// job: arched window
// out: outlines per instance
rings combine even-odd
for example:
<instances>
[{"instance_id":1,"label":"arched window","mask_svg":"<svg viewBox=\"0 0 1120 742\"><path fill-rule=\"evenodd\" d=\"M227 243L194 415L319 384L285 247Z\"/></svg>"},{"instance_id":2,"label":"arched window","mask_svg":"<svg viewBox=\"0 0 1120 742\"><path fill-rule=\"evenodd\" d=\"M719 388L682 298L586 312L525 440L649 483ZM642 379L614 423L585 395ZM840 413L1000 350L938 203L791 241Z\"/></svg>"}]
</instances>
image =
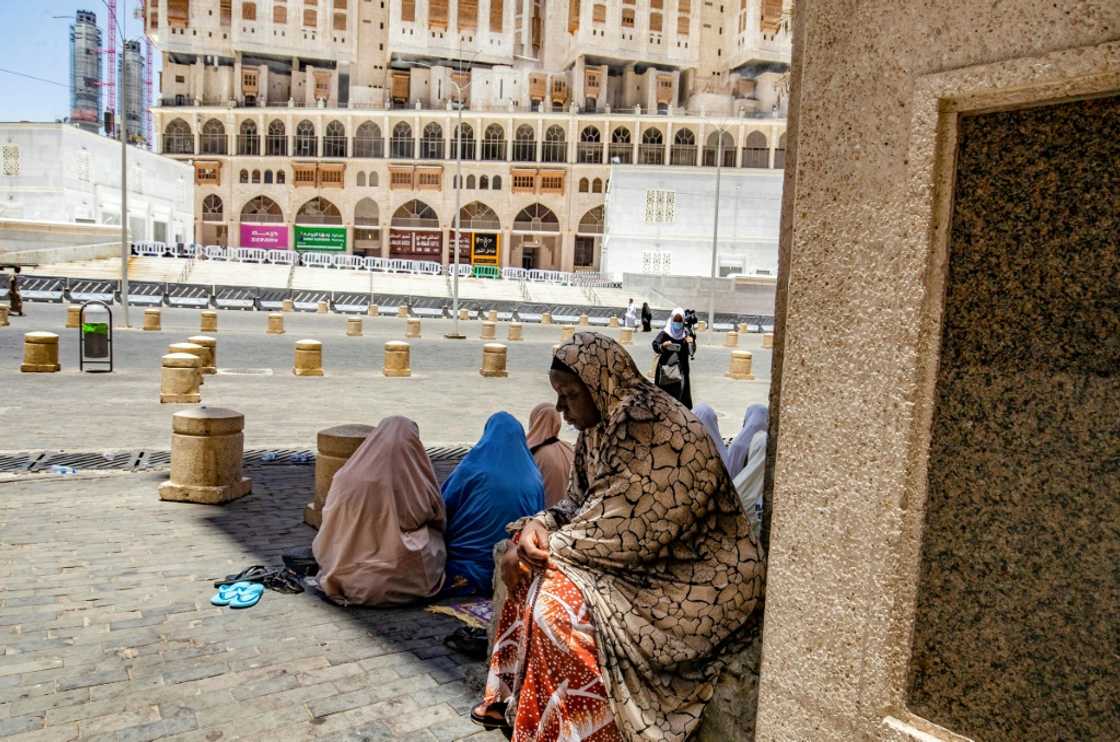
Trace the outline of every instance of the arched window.
<instances>
[{"instance_id":1,"label":"arched window","mask_svg":"<svg viewBox=\"0 0 1120 742\"><path fill-rule=\"evenodd\" d=\"M314 125L308 120L303 120L297 125L295 138L294 155L298 157L314 157L318 156L318 143Z\"/></svg>"},{"instance_id":2,"label":"arched window","mask_svg":"<svg viewBox=\"0 0 1120 742\"><path fill-rule=\"evenodd\" d=\"M597 235L603 233L604 221L604 207L600 205L593 208L584 214L578 225L577 234L586 234Z\"/></svg>"},{"instance_id":3,"label":"arched window","mask_svg":"<svg viewBox=\"0 0 1120 742\"><path fill-rule=\"evenodd\" d=\"M476 187L476 180L474 175L468 175L466 179L466 188L473 191Z\"/></svg>"},{"instance_id":4,"label":"arched window","mask_svg":"<svg viewBox=\"0 0 1120 742\"><path fill-rule=\"evenodd\" d=\"M567 158L567 153L566 136L563 128L555 125L549 127L545 133L544 141L542 145L542 161L545 162L557 163L566 162Z\"/></svg>"},{"instance_id":5,"label":"arched window","mask_svg":"<svg viewBox=\"0 0 1120 742\"><path fill-rule=\"evenodd\" d=\"M273 184L274 180L273 171L271 170L264 170L264 184Z\"/></svg>"},{"instance_id":6,"label":"arched window","mask_svg":"<svg viewBox=\"0 0 1120 742\"><path fill-rule=\"evenodd\" d=\"M332 121L326 126L323 144L323 157L345 158L347 150L347 139L344 125L338 121Z\"/></svg>"},{"instance_id":7,"label":"arched window","mask_svg":"<svg viewBox=\"0 0 1120 742\"><path fill-rule=\"evenodd\" d=\"M420 159L443 159L444 145L442 127L437 123L433 122L425 125L420 143Z\"/></svg>"},{"instance_id":8,"label":"arched window","mask_svg":"<svg viewBox=\"0 0 1120 742\"><path fill-rule=\"evenodd\" d=\"M631 132L628 128L620 126L615 128L611 135L611 141L609 146L610 154L610 159L612 162L617 161L623 164L630 164L632 160L633 147L632 146Z\"/></svg>"},{"instance_id":9,"label":"arched window","mask_svg":"<svg viewBox=\"0 0 1120 742\"><path fill-rule=\"evenodd\" d=\"M252 183L257 184L261 183L261 170L253 170L252 175Z\"/></svg>"},{"instance_id":10,"label":"arched window","mask_svg":"<svg viewBox=\"0 0 1120 742\"><path fill-rule=\"evenodd\" d=\"M774 152L774 169L784 169L785 154L786 146L786 133L782 133L779 138L779 142Z\"/></svg>"},{"instance_id":11,"label":"arched window","mask_svg":"<svg viewBox=\"0 0 1120 742\"><path fill-rule=\"evenodd\" d=\"M266 139L266 154L269 156L287 156L288 146L286 132L286 128L283 122L279 120L273 120L268 127L268 133Z\"/></svg>"},{"instance_id":12,"label":"arched window","mask_svg":"<svg viewBox=\"0 0 1120 742\"><path fill-rule=\"evenodd\" d=\"M659 129L654 127L648 127L642 133L639 148L639 163L646 165L663 165L665 157L663 132Z\"/></svg>"},{"instance_id":13,"label":"arched window","mask_svg":"<svg viewBox=\"0 0 1120 742\"><path fill-rule=\"evenodd\" d=\"M218 119L210 119L203 125L200 147L200 154L219 155L223 155L227 154L227 139L224 126Z\"/></svg>"},{"instance_id":14,"label":"arched window","mask_svg":"<svg viewBox=\"0 0 1120 742\"><path fill-rule=\"evenodd\" d=\"M184 120L178 118L171 121L165 128L163 138L163 153L168 154L194 154L194 142L190 127Z\"/></svg>"},{"instance_id":15,"label":"arched window","mask_svg":"<svg viewBox=\"0 0 1120 742\"><path fill-rule=\"evenodd\" d=\"M707 139L704 154L704 166L714 167L719 159L722 167L735 167L736 149L733 137L726 131L715 131L710 133Z\"/></svg>"},{"instance_id":16,"label":"arched window","mask_svg":"<svg viewBox=\"0 0 1120 742\"><path fill-rule=\"evenodd\" d=\"M204 198L202 206L202 220L205 222L223 222L223 203L221 198L217 195L211 194Z\"/></svg>"},{"instance_id":17,"label":"arched window","mask_svg":"<svg viewBox=\"0 0 1120 742\"><path fill-rule=\"evenodd\" d=\"M537 158L535 135L533 127L528 125L522 125L516 130L513 145L513 161L534 162Z\"/></svg>"},{"instance_id":18,"label":"arched window","mask_svg":"<svg viewBox=\"0 0 1120 742\"><path fill-rule=\"evenodd\" d=\"M241 211L240 221L244 223L283 223L284 219L282 211L278 204L268 197L258 196L247 202Z\"/></svg>"},{"instance_id":19,"label":"arched window","mask_svg":"<svg viewBox=\"0 0 1120 742\"><path fill-rule=\"evenodd\" d=\"M681 166L695 166L697 163L697 151L695 134L689 129L681 129L676 132L671 150L671 164Z\"/></svg>"},{"instance_id":20,"label":"arched window","mask_svg":"<svg viewBox=\"0 0 1120 742\"><path fill-rule=\"evenodd\" d=\"M437 214L428 204L415 199L404 204L395 211L391 221L391 226L402 227L433 228L439 228L439 222Z\"/></svg>"},{"instance_id":21,"label":"arched window","mask_svg":"<svg viewBox=\"0 0 1120 742\"><path fill-rule=\"evenodd\" d=\"M399 122L394 126L390 146L390 156L396 158L412 159L414 156L414 142L411 128L406 122Z\"/></svg>"},{"instance_id":22,"label":"arched window","mask_svg":"<svg viewBox=\"0 0 1120 742\"><path fill-rule=\"evenodd\" d=\"M487 190L489 182L488 176L482 175L479 180L479 188L483 190Z\"/></svg>"},{"instance_id":23,"label":"arched window","mask_svg":"<svg viewBox=\"0 0 1120 742\"><path fill-rule=\"evenodd\" d=\"M537 203L531 205L520 211L514 220L513 231L534 232L559 232L559 223L555 214L542 204Z\"/></svg>"},{"instance_id":24,"label":"arched window","mask_svg":"<svg viewBox=\"0 0 1120 742\"><path fill-rule=\"evenodd\" d=\"M256 123L251 120L246 120L241 123L237 149L238 154L244 156L256 156L260 154L260 140Z\"/></svg>"},{"instance_id":25,"label":"arched window","mask_svg":"<svg viewBox=\"0 0 1120 742\"><path fill-rule=\"evenodd\" d=\"M459 176L457 175L453 175L452 178L452 189L458 189L459 187Z\"/></svg>"},{"instance_id":26,"label":"arched window","mask_svg":"<svg viewBox=\"0 0 1120 742\"><path fill-rule=\"evenodd\" d=\"M356 178L356 185L359 187L366 187L366 176L364 172L358 171Z\"/></svg>"},{"instance_id":27,"label":"arched window","mask_svg":"<svg viewBox=\"0 0 1120 742\"><path fill-rule=\"evenodd\" d=\"M460 227L469 231L486 230L498 230L502 228L497 213L490 207L478 201L474 201L462 207L460 211Z\"/></svg>"},{"instance_id":28,"label":"arched window","mask_svg":"<svg viewBox=\"0 0 1120 742\"><path fill-rule=\"evenodd\" d=\"M754 131L747 136L741 159L741 166L745 168L769 168L769 151L767 138L762 132Z\"/></svg>"},{"instance_id":29,"label":"arched window","mask_svg":"<svg viewBox=\"0 0 1120 742\"><path fill-rule=\"evenodd\" d=\"M589 192L589 180L586 178L580 178L578 186L578 191L581 193L585 193Z\"/></svg>"},{"instance_id":30,"label":"arched window","mask_svg":"<svg viewBox=\"0 0 1120 742\"><path fill-rule=\"evenodd\" d=\"M603 184L601 178L596 178L592 181L591 188L591 193L602 193L603 189Z\"/></svg>"},{"instance_id":31,"label":"arched window","mask_svg":"<svg viewBox=\"0 0 1120 742\"><path fill-rule=\"evenodd\" d=\"M452 142L451 159L459 157L459 151L461 147L461 159L467 160L471 160L475 159L475 144L473 128L468 123L463 123L460 127L456 127L456 136Z\"/></svg>"},{"instance_id":32,"label":"arched window","mask_svg":"<svg viewBox=\"0 0 1120 742\"><path fill-rule=\"evenodd\" d=\"M381 131L376 123L368 121L360 125L357 130L353 145L353 156L361 158L379 158L383 156L384 148Z\"/></svg>"},{"instance_id":33,"label":"arched window","mask_svg":"<svg viewBox=\"0 0 1120 742\"><path fill-rule=\"evenodd\" d=\"M611 142L618 144L631 144L631 133L629 129L624 127L617 127L612 133Z\"/></svg>"},{"instance_id":34,"label":"arched window","mask_svg":"<svg viewBox=\"0 0 1120 742\"><path fill-rule=\"evenodd\" d=\"M286 171L282 169L277 171L276 176L276 184L285 184L286 180Z\"/></svg>"},{"instance_id":35,"label":"arched window","mask_svg":"<svg viewBox=\"0 0 1120 742\"><path fill-rule=\"evenodd\" d=\"M642 135L642 144L659 146L663 145L663 134L659 129L650 127L645 130Z\"/></svg>"},{"instance_id":36,"label":"arched window","mask_svg":"<svg viewBox=\"0 0 1120 742\"><path fill-rule=\"evenodd\" d=\"M489 161L500 161L506 158L505 149L504 130L499 124L491 124L486 128L482 144L482 160Z\"/></svg>"},{"instance_id":37,"label":"arched window","mask_svg":"<svg viewBox=\"0 0 1120 742\"><path fill-rule=\"evenodd\" d=\"M368 175L368 185L371 187L377 187L379 183L379 179L377 171L371 171Z\"/></svg>"},{"instance_id":38,"label":"arched window","mask_svg":"<svg viewBox=\"0 0 1120 742\"><path fill-rule=\"evenodd\" d=\"M502 179L500 175L496 175L492 177L491 186L490 190L501 190ZM485 188L484 184L481 188Z\"/></svg>"},{"instance_id":39,"label":"arched window","mask_svg":"<svg viewBox=\"0 0 1120 742\"><path fill-rule=\"evenodd\" d=\"M239 176L239 183L245 184L249 183L249 174L247 169L241 169Z\"/></svg>"},{"instance_id":40,"label":"arched window","mask_svg":"<svg viewBox=\"0 0 1120 742\"><path fill-rule=\"evenodd\" d=\"M598 128L593 126L587 126L581 131L577 155L578 153L578 163L584 163L601 164L603 159L603 150L601 138L601 134Z\"/></svg>"},{"instance_id":41,"label":"arched window","mask_svg":"<svg viewBox=\"0 0 1120 742\"><path fill-rule=\"evenodd\" d=\"M362 199L355 206L354 226L374 227L379 225L379 209L376 203L371 199L367 197Z\"/></svg>"},{"instance_id":42,"label":"arched window","mask_svg":"<svg viewBox=\"0 0 1120 742\"><path fill-rule=\"evenodd\" d=\"M337 207L329 201L320 197L315 197L306 202L297 212L296 223L301 224L342 225L342 217Z\"/></svg>"}]
</instances>

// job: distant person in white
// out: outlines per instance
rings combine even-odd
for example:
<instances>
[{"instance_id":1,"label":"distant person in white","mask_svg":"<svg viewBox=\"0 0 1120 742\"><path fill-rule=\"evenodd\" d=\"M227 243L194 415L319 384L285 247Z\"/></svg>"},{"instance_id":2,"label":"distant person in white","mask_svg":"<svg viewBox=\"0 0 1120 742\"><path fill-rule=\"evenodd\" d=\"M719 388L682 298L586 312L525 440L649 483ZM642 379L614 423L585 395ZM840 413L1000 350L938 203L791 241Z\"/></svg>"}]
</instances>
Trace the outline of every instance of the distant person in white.
<instances>
[{"instance_id":1,"label":"distant person in white","mask_svg":"<svg viewBox=\"0 0 1120 742\"><path fill-rule=\"evenodd\" d=\"M624 324L626 327L635 328L638 326L638 311L633 299L631 298L625 313Z\"/></svg>"}]
</instances>

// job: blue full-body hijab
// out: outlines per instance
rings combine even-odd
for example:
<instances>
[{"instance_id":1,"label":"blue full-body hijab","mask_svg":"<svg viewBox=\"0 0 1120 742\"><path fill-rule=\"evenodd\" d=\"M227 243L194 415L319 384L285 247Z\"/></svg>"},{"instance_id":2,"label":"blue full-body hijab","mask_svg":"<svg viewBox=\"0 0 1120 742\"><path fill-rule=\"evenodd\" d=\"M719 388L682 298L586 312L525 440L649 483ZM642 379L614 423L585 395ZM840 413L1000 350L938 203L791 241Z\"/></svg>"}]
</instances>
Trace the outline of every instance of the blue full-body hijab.
<instances>
[{"instance_id":1,"label":"blue full-body hijab","mask_svg":"<svg viewBox=\"0 0 1120 742\"><path fill-rule=\"evenodd\" d=\"M442 493L447 513L447 524L444 534L447 550L445 593L478 592L487 594L491 591L494 566L493 547L507 536L505 526L510 522L544 510L544 490L542 477L527 447L524 429L514 417L504 411L490 417L485 426L483 436L444 483ZM470 583L470 590L455 589L454 584L460 575Z\"/></svg>"}]
</instances>

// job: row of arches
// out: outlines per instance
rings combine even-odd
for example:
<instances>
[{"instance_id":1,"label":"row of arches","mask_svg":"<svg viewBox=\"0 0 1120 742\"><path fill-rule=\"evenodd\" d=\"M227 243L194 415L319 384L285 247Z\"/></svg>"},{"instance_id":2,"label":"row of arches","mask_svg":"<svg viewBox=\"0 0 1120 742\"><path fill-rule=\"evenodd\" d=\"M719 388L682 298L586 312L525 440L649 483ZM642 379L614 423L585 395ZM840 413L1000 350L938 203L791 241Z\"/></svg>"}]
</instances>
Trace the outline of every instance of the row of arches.
<instances>
[{"instance_id":1,"label":"row of arches","mask_svg":"<svg viewBox=\"0 0 1120 742\"><path fill-rule=\"evenodd\" d=\"M473 175L467 175L463 180L463 188L466 190L501 190L502 186L502 178L499 174L492 177L486 175L482 175L477 178ZM459 188L459 175L452 175L452 188L455 189Z\"/></svg>"}]
</instances>

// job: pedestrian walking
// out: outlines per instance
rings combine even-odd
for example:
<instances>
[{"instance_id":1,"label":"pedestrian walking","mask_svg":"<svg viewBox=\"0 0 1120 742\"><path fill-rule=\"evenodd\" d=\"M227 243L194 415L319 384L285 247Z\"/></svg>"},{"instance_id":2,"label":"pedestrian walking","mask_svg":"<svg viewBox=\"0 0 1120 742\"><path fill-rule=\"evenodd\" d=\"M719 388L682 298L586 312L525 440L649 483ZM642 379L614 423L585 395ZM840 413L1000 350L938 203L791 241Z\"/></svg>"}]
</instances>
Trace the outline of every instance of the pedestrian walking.
<instances>
[{"instance_id":1,"label":"pedestrian walking","mask_svg":"<svg viewBox=\"0 0 1120 742\"><path fill-rule=\"evenodd\" d=\"M685 322L685 311L679 307L674 309L666 323L664 329L658 333L652 343L653 352L658 355L657 365L655 371L655 383L661 388L691 410L692 402L689 362L696 349L695 339Z\"/></svg>"}]
</instances>

